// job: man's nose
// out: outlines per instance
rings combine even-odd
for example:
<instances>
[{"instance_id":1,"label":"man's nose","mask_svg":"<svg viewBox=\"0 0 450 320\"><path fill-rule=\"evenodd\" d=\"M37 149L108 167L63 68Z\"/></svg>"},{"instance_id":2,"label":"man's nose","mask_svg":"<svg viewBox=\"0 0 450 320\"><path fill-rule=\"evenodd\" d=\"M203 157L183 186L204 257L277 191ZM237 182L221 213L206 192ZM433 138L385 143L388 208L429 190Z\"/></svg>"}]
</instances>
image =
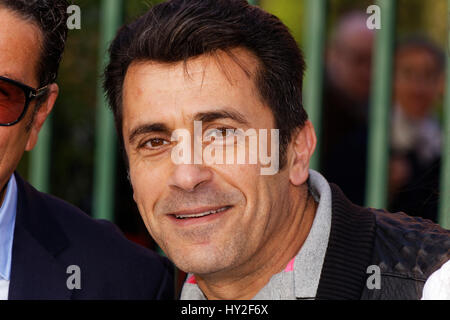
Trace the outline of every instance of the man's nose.
<instances>
[{"instance_id":1,"label":"man's nose","mask_svg":"<svg viewBox=\"0 0 450 320\"><path fill-rule=\"evenodd\" d=\"M206 183L212 179L212 173L210 169L202 165L188 164L181 164L175 166L174 170L170 179L169 184L172 187L180 189L187 192L192 192L199 186L204 183Z\"/></svg>"}]
</instances>

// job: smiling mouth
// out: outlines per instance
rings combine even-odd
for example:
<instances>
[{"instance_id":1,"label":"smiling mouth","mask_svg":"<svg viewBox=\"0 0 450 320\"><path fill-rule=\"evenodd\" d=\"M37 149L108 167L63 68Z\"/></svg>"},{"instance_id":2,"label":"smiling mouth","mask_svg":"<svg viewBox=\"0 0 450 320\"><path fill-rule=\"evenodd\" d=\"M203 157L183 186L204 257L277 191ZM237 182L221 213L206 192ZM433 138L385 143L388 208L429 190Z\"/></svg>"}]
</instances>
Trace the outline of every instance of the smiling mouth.
<instances>
[{"instance_id":1,"label":"smiling mouth","mask_svg":"<svg viewBox=\"0 0 450 320\"><path fill-rule=\"evenodd\" d=\"M188 213L172 214L175 218L180 220L187 219L192 219L205 217L210 215L223 212L231 208L231 206L224 206L226 207L221 207L217 209L202 211L203 212Z\"/></svg>"}]
</instances>

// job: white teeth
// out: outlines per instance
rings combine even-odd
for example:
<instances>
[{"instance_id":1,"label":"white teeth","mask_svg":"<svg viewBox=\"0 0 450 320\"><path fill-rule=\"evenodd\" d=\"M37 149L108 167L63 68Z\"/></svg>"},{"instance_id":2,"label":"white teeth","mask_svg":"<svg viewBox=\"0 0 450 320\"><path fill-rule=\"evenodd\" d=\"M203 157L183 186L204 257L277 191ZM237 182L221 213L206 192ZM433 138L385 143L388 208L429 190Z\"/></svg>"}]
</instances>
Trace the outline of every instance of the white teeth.
<instances>
[{"instance_id":1,"label":"white teeth","mask_svg":"<svg viewBox=\"0 0 450 320\"><path fill-rule=\"evenodd\" d=\"M212 214L221 212L226 210L229 207L225 207L216 210L212 210L196 214L188 215L175 215L177 219L194 218L196 218L206 216Z\"/></svg>"}]
</instances>

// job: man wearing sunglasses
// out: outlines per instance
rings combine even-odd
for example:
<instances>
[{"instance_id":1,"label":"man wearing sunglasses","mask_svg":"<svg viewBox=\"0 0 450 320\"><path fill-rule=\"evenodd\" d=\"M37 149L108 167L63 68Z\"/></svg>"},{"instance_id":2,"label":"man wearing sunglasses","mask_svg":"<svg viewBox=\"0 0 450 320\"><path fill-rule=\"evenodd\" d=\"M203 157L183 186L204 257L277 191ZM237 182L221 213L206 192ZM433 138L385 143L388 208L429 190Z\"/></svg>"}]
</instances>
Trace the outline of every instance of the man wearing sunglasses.
<instances>
[{"instance_id":1,"label":"man wearing sunglasses","mask_svg":"<svg viewBox=\"0 0 450 320\"><path fill-rule=\"evenodd\" d=\"M53 108L59 89L55 82L67 35L66 18L67 2L63 0L0 0L0 202L0 299L152 299L173 298L173 288L171 267L167 260L126 240L111 223L103 221L95 221L76 208L54 197L38 192L14 172L24 152L32 150L38 139L39 131Z\"/></svg>"}]
</instances>

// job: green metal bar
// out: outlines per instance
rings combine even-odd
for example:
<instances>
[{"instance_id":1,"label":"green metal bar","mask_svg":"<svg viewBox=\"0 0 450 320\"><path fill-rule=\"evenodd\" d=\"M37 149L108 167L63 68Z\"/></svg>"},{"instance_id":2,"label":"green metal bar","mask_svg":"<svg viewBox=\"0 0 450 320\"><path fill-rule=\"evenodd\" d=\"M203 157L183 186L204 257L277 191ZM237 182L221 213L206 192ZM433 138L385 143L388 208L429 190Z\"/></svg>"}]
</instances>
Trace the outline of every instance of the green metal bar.
<instances>
[{"instance_id":1,"label":"green metal bar","mask_svg":"<svg viewBox=\"0 0 450 320\"><path fill-rule=\"evenodd\" d=\"M114 189L116 161L116 138L113 117L107 106L107 102L100 82L99 80L97 91L97 125L94 176L94 188L93 217L102 219L114 220ZM99 59L99 73L101 74L108 62L107 51L109 45L115 34L122 22L123 4L123 0L102 0L101 5L101 25L100 36Z\"/></svg>"},{"instance_id":2,"label":"green metal bar","mask_svg":"<svg viewBox=\"0 0 450 320\"><path fill-rule=\"evenodd\" d=\"M326 0L307 0L305 24L305 55L307 67L305 78L305 87L303 97L305 108L316 131L318 143L316 150L310 162L311 169L319 169L320 149L321 134L322 102L323 70L323 57L326 34L326 8L327 4Z\"/></svg>"},{"instance_id":3,"label":"green metal bar","mask_svg":"<svg viewBox=\"0 0 450 320\"><path fill-rule=\"evenodd\" d=\"M371 207L380 208L385 208L387 204L387 182L388 168L390 120L389 116L392 94L392 82L393 50L395 34L395 24L396 0L378 0L377 3L381 10L381 29L377 30L373 68L372 90L369 119L368 155L367 172L366 199L366 205Z\"/></svg>"},{"instance_id":4,"label":"green metal bar","mask_svg":"<svg viewBox=\"0 0 450 320\"><path fill-rule=\"evenodd\" d=\"M31 153L29 175L31 184L38 190L42 192L49 192L50 190L49 184L50 174L50 160L52 128L52 116L49 117L44 124L40 132L39 137L37 144Z\"/></svg>"},{"instance_id":5,"label":"green metal bar","mask_svg":"<svg viewBox=\"0 0 450 320\"><path fill-rule=\"evenodd\" d=\"M438 220L440 225L446 229L450 229L450 58L448 53L447 55L446 78L446 85L444 105L443 132L442 158L441 175L440 180L441 186L440 188L441 192L439 208L439 215ZM448 46L450 50L450 32L448 38ZM450 15L450 0L448 2L448 10ZM449 20L449 27L450 25L450 18Z\"/></svg>"}]
</instances>

